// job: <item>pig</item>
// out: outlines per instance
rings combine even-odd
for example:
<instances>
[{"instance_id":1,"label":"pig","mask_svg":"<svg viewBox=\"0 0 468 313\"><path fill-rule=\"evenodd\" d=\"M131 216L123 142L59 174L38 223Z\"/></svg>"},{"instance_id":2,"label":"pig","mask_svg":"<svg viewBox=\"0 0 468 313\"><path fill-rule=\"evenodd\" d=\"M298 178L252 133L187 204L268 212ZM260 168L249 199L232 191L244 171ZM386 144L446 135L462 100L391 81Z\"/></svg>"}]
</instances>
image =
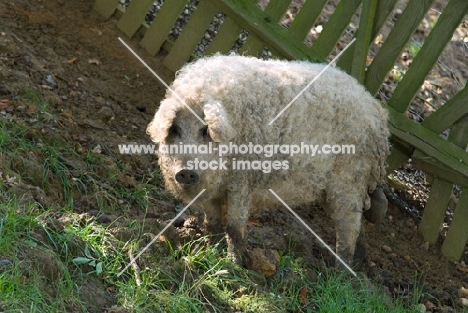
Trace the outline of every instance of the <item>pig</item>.
<instances>
[{"instance_id":1,"label":"pig","mask_svg":"<svg viewBox=\"0 0 468 313\"><path fill-rule=\"evenodd\" d=\"M274 191L290 208L315 203L328 211L336 226L336 252L347 262L352 263L357 239L360 233L362 214L372 206L370 196L377 186L386 183L386 159L389 153L389 130L387 125L388 113L353 77L332 66L327 69L317 78L326 65L302 61L266 60L236 55L203 57L183 67L177 75L146 131L159 146L158 161L167 190L182 201L189 202L204 189L204 193L192 204L205 212L204 227L208 233L226 233L229 253L235 263L244 264L247 260L246 223L250 213L283 206L269 190ZM167 149L172 146L211 147L211 154L200 150L187 153ZM246 148L265 147L263 153L235 150L242 145ZM305 146L319 147L314 155ZM355 151L337 151L354 145ZM292 153L293 147L304 148L300 153ZM335 147L335 153L330 153L329 147ZM306 88L315 77L315 82Z\"/></svg>"}]
</instances>

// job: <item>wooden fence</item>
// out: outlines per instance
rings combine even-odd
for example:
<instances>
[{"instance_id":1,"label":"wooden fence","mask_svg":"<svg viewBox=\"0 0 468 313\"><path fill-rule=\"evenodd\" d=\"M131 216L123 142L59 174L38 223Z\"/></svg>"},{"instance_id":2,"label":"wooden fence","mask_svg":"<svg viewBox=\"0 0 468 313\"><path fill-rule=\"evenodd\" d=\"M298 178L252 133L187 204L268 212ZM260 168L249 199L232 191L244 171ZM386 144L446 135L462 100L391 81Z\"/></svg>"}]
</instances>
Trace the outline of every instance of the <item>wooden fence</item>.
<instances>
[{"instance_id":1,"label":"wooden fence","mask_svg":"<svg viewBox=\"0 0 468 313\"><path fill-rule=\"evenodd\" d=\"M360 8L359 28L354 34L356 41L342 56L337 65L356 78L374 95L379 91L386 77L407 45L418 26L433 4L434 0L409 1L369 66L366 65L370 46L384 24L390 21L397 0L352 0L340 1L313 45L309 46L304 41L328 0L307 0L287 29L278 23L290 5L292 0L270 0L264 11L253 0L200 0L183 30L175 41L167 36L186 7L188 0L166 0L150 25L145 22L145 17L155 0L133 0L126 9L118 0L96 0L94 9L106 18L116 14L119 19L117 25L129 38L139 31L144 35L140 43L152 56L165 49L164 65L174 72L194 56L194 51L216 14L222 11L224 19L215 36L206 49L205 55L217 52L228 53L237 40L242 30L248 31L248 35L239 52L246 54L258 56L266 47L274 57L293 59L326 60L335 48L356 12ZM442 247L442 253L450 259L459 260L463 253L468 237L468 154L466 150L468 142L468 84L457 94L421 123L417 123L407 117L408 107L468 10L468 0L450 0L424 43L385 106L390 113L390 126L394 145L388 161L390 172L412 157L415 165L433 177L431 193L424 211L423 218L419 228L426 241L434 244L437 240L454 184L460 185L463 189L456 206L452 222ZM440 134L450 128L448 139L441 138Z\"/></svg>"}]
</instances>

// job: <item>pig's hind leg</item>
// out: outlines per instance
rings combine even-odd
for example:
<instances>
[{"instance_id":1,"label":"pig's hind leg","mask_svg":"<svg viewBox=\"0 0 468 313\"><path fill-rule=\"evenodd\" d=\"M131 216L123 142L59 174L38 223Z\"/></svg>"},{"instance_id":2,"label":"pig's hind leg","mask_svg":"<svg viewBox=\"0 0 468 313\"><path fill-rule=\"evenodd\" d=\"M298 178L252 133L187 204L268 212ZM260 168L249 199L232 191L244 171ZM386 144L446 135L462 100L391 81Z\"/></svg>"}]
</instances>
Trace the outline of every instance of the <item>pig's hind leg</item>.
<instances>
[{"instance_id":1,"label":"pig's hind leg","mask_svg":"<svg viewBox=\"0 0 468 313\"><path fill-rule=\"evenodd\" d=\"M354 259L354 254L361 227L361 217L362 213L356 210L347 213L340 219L336 221L336 252L347 264L351 266ZM342 267L342 264L337 261L337 264Z\"/></svg>"},{"instance_id":2,"label":"pig's hind leg","mask_svg":"<svg viewBox=\"0 0 468 313\"><path fill-rule=\"evenodd\" d=\"M250 204L251 206L250 192L246 186L241 186L236 188L236 190L231 190L228 195L227 215L226 224L226 233L228 245L228 252L234 263L244 266L248 263L247 249L247 245L245 237L246 231L246 225L249 214Z\"/></svg>"},{"instance_id":3,"label":"pig's hind leg","mask_svg":"<svg viewBox=\"0 0 468 313\"><path fill-rule=\"evenodd\" d=\"M356 246L361 230L361 225L363 206L362 194L366 192L360 189L359 185L354 185L343 183L337 184L335 179L335 183L331 188L327 190L327 204L331 210L336 229L336 252L348 265L352 266L353 264ZM344 266L337 260L336 264L341 267Z\"/></svg>"}]
</instances>

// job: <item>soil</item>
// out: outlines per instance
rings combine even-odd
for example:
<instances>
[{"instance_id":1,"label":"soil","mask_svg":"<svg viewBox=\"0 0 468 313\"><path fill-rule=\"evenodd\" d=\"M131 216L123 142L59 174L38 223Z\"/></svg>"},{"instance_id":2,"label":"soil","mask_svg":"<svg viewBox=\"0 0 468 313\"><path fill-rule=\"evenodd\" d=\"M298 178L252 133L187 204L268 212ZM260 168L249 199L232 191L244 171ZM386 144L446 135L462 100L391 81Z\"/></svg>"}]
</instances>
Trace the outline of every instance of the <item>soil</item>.
<instances>
[{"instance_id":1,"label":"soil","mask_svg":"<svg viewBox=\"0 0 468 313\"><path fill-rule=\"evenodd\" d=\"M111 230L117 237L127 240L133 235L118 228L146 216L154 232L175 216L174 206L154 172L158 169L153 155L128 156L119 154L118 143L151 143L145 130L166 90L122 45L116 38L125 36L116 28L116 19L103 21L91 11L93 1L73 0L68 1L10 0L0 2L0 100L6 100L0 108L0 118L29 125L31 141L38 143L58 138L74 147L74 151L63 151L60 161L70 168L86 168L83 160L91 158L97 167L86 169L84 177L86 188L79 181L69 189L74 201L73 213L99 218L102 223L120 219ZM378 225L366 224L368 261L362 272L386 288L392 297L411 297L417 286L424 288L420 301L431 312L451 312L462 307L459 294L460 287L468 288L468 251L464 254L461 262L450 262L441 257L440 246L442 239L434 246L426 245L417 232L418 218L390 203L386 218ZM252 246L280 251L289 248L307 264L316 267L334 263L334 258L286 211L272 211L251 217L249 221L249 242ZM52 175L45 186L40 175L35 174L43 166L38 156L21 156L10 162L10 172L2 165L7 163L0 154L0 171L4 171L2 180L11 191L23 196L23 203L32 201L56 209L57 228L69 219L71 214L61 210L66 198L58 178ZM315 207L297 208L298 213L327 242L334 243L334 227L326 213ZM82 282L82 292L89 304L88 309L92 311L113 305L115 299L105 295L106 287L98 281ZM195 212L170 229L166 235L177 241L200 235L200 214ZM134 196L120 196L111 191L122 185L138 194L149 185L161 187L159 193L150 195L152 201L148 212L142 212ZM47 110L54 117L48 120L34 118L41 109L30 105L24 95L25 87L35 90L50 104ZM149 57L138 45L136 40L125 39L163 79L170 82L174 75L162 66L162 57ZM38 258L48 263L51 251L33 251L21 257L33 265ZM62 274L60 264L47 264L46 282ZM98 212L102 200L118 209L112 212ZM414 200L413 205L421 212L424 202ZM23 177L15 183L6 182L12 177ZM452 89L445 94L439 97L452 96ZM408 195L402 194L404 200L409 201ZM459 64L466 64L462 58Z\"/></svg>"}]
</instances>

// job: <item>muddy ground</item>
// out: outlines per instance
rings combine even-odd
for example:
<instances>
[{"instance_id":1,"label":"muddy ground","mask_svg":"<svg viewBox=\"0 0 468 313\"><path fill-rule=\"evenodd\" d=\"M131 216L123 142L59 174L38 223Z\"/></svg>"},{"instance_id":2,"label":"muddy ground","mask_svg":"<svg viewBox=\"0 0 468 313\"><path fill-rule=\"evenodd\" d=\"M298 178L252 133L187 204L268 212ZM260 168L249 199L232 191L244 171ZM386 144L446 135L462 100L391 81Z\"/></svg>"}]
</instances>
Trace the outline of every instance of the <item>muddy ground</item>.
<instances>
[{"instance_id":1,"label":"muddy ground","mask_svg":"<svg viewBox=\"0 0 468 313\"><path fill-rule=\"evenodd\" d=\"M117 145L123 143L151 143L145 129L166 91L156 80L116 39L123 34L116 29L116 19L104 21L92 14L92 1L75 0L65 1L20 0L12 1L7 0L0 2L0 100L11 100L0 107L1 117L13 123L26 123L30 128L30 139L37 142L59 138L74 147L74 151L62 151L62 161L77 168L84 167L84 158L91 158L98 166L94 169L87 168L86 188L76 182L69 191L73 197L73 211L95 215L103 201L117 208L108 218L112 220L118 217L120 226L145 216L134 197L119 196L110 192L121 185L135 193L143 192L148 185L161 187L162 192L148 195L154 200L149 209L155 222L166 222L175 215L172 199L164 194L159 177L153 173L157 170L154 156L127 156L119 154ZM449 312L461 307L459 289L468 286L468 252L464 254L461 264L442 259L440 252L440 242L434 247L426 246L417 231L419 220L391 203L385 220L379 225L367 224L368 264L363 270L368 276L387 288L393 297L411 297L416 281L423 285L422 303L432 312ZM289 213L280 211L253 216L249 224L249 242L253 245L281 250L292 248L295 254L313 267L333 263L333 259ZM22 187L10 187L28 200L39 202L44 206L57 208L56 218L60 219L65 213L59 209L67 203L59 179L51 179L47 185L35 174L42 166L38 158L21 156L10 163L9 176L22 176ZM296 210L324 240L333 244L334 230L331 221L320 209L310 207ZM34 113L41 108L29 106L21 93L26 88L37 90L49 103L47 111L55 117L47 122L33 119ZM173 75L161 65L161 59L150 57L133 41L129 44L167 81L171 81ZM197 236L199 227L188 222L180 224L171 231L176 234ZM87 292L89 301L102 301L94 298L95 290L106 288L98 284ZM430 186L423 175L418 192L426 193ZM413 201L420 210L425 201ZM402 172L415 173L411 168L402 168ZM197 212L193 212L195 224L199 223ZM5 171L4 164L0 163L0 169Z\"/></svg>"}]
</instances>

